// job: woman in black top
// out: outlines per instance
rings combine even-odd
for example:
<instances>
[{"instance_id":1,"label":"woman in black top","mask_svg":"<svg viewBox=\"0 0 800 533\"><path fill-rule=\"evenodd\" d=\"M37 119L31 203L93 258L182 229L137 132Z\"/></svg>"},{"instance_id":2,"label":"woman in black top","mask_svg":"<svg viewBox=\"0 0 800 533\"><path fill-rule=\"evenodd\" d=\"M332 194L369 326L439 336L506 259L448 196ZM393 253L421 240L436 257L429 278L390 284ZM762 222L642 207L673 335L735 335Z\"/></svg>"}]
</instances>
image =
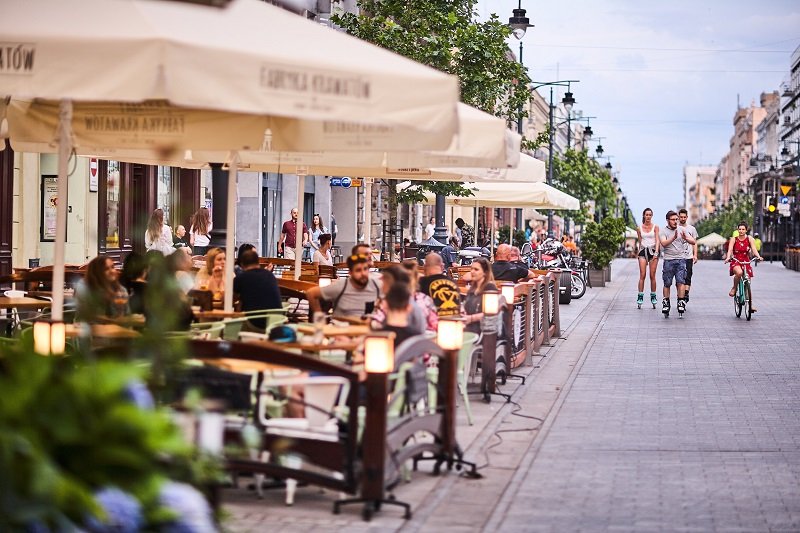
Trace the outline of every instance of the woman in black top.
<instances>
[{"instance_id":1,"label":"woman in black top","mask_svg":"<svg viewBox=\"0 0 800 533\"><path fill-rule=\"evenodd\" d=\"M480 323L483 317L482 306L483 293L489 290L498 290L493 281L492 269L490 263L485 258L478 258L471 263L470 276L471 274L470 288L464 300L464 309L463 314L466 325L464 330L472 332L480 333Z\"/></svg>"}]
</instances>

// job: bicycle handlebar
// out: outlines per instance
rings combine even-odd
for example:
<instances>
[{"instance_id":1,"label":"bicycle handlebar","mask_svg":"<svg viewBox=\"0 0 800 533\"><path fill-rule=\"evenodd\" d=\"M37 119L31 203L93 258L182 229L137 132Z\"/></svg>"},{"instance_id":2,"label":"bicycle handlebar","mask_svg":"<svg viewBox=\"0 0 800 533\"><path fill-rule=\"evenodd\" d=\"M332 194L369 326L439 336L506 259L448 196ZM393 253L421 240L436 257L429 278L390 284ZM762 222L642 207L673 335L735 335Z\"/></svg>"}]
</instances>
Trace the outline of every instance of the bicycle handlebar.
<instances>
[{"instance_id":1,"label":"bicycle handlebar","mask_svg":"<svg viewBox=\"0 0 800 533\"><path fill-rule=\"evenodd\" d=\"M729 262L733 263L734 262L738 263L741 265L747 265L755 262L756 263L758 262L758 258L754 258L748 261L744 262L741 261L734 258L731 259L726 261L726 263Z\"/></svg>"}]
</instances>

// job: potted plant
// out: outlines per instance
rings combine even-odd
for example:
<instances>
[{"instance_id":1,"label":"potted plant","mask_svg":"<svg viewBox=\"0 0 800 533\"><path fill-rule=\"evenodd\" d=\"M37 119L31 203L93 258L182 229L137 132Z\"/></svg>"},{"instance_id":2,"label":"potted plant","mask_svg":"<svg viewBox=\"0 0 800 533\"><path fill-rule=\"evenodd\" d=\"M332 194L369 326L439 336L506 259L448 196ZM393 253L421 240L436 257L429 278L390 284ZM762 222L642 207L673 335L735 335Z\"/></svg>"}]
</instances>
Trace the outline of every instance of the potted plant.
<instances>
[{"instance_id":1,"label":"potted plant","mask_svg":"<svg viewBox=\"0 0 800 533\"><path fill-rule=\"evenodd\" d=\"M606 278L605 270L609 268L611 262L624 238L625 222L622 218L606 217L599 223L590 222L584 229L581 244L582 255L592 263L589 271L591 286L605 286Z\"/></svg>"},{"instance_id":2,"label":"potted plant","mask_svg":"<svg viewBox=\"0 0 800 533\"><path fill-rule=\"evenodd\" d=\"M213 518L205 497L193 485L203 487L220 474L215 459L203 456L183 438L167 410L157 406L144 383L146 372L139 366L117 361L95 361L75 353L65 357L43 357L36 354L29 339L22 339L0 348L0 464L0 530L61 531L127 531L173 529L182 531L215 529Z\"/></svg>"}]
</instances>

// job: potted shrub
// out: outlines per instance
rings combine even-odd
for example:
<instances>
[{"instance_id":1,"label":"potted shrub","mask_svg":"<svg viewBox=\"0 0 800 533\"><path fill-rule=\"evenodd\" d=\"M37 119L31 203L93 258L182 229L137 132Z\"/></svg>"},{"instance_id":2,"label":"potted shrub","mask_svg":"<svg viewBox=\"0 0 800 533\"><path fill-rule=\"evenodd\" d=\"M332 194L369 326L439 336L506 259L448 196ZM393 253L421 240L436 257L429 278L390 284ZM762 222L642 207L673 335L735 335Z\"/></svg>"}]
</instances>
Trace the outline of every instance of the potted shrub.
<instances>
[{"instance_id":1,"label":"potted shrub","mask_svg":"<svg viewBox=\"0 0 800 533\"><path fill-rule=\"evenodd\" d=\"M206 530L216 529L210 509L203 494L192 486L205 487L220 476L216 459L202 456L183 438L167 410L157 406L144 383L146 372L139 366L117 361L93 361L73 352L69 357L43 357L35 354L30 340L21 340L9 345L0 345L0 489L0 530L71 531Z\"/></svg>"},{"instance_id":2,"label":"potted shrub","mask_svg":"<svg viewBox=\"0 0 800 533\"><path fill-rule=\"evenodd\" d=\"M622 218L606 217L599 223L590 222L583 230L581 245L582 256L591 262L589 273L592 286L605 286L606 276L605 270L608 269L620 245L624 240L625 222Z\"/></svg>"}]
</instances>

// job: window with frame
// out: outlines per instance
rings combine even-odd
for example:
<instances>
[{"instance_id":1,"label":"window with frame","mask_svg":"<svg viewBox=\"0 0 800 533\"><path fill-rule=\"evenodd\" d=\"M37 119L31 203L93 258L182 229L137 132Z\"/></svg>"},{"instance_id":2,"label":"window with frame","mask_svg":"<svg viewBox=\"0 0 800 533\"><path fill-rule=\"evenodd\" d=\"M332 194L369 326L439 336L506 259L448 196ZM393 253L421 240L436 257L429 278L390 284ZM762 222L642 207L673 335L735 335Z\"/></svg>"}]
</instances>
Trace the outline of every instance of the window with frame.
<instances>
[{"instance_id":1,"label":"window with frame","mask_svg":"<svg viewBox=\"0 0 800 533\"><path fill-rule=\"evenodd\" d=\"M106 248L120 248L120 195L121 165L119 161L107 161L106 184L106 225L105 230Z\"/></svg>"},{"instance_id":2,"label":"window with frame","mask_svg":"<svg viewBox=\"0 0 800 533\"><path fill-rule=\"evenodd\" d=\"M170 225L171 217L172 193L172 175L173 171L172 167L166 166L157 166L157 207L162 209L164 213L164 219L165 223Z\"/></svg>"}]
</instances>

